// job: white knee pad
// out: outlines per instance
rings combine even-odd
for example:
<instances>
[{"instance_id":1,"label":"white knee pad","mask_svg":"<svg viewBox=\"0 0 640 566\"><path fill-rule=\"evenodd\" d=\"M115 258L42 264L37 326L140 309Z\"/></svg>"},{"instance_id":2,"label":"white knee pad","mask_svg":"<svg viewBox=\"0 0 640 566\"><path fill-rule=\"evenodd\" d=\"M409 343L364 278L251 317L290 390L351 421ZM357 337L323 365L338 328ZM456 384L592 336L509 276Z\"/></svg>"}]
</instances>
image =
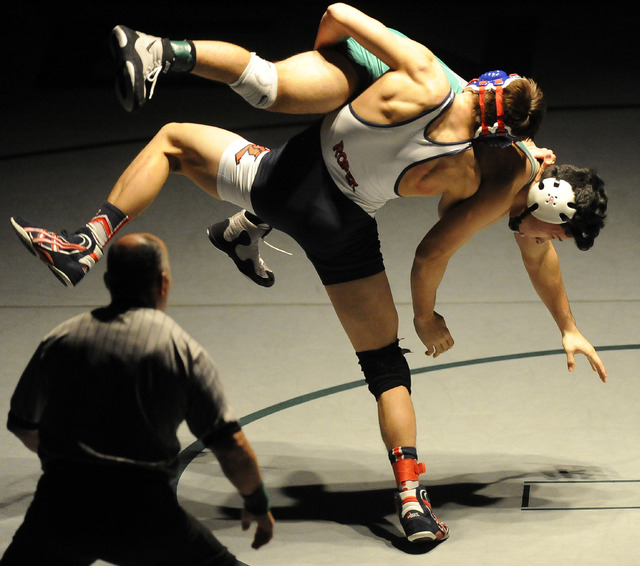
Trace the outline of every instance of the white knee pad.
<instances>
[{"instance_id":1,"label":"white knee pad","mask_svg":"<svg viewBox=\"0 0 640 566\"><path fill-rule=\"evenodd\" d=\"M274 64L261 58L254 53L251 53L251 58L247 66L237 81L229 85L234 91L245 99L248 103L257 108L266 109L273 105L276 99L277 94L278 80L277 71Z\"/></svg>"}]
</instances>

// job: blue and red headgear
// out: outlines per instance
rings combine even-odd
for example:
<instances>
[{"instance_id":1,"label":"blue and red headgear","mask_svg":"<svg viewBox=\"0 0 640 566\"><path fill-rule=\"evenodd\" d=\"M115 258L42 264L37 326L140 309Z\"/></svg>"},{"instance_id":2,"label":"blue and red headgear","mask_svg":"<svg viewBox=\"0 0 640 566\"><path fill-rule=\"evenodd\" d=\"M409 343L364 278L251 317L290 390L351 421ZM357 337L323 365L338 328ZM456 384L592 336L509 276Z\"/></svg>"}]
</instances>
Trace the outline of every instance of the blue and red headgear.
<instances>
[{"instance_id":1,"label":"blue and red headgear","mask_svg":"<svg viewBox=\"0 0 640 566\"><path fill-rule=\"evenodd\" d=\"M483 139L493 146L502 147L508 147L514 141L518 141L521 139L512 134L510 128L504 123L503 92L503 88L507 86L510 82L521 77L516 74L507 75L506 71L497 70L484 73L480 77L469 82L466 86L479 93L479 102L481 113L481 125L475 133L474 138ZM496 121L491 127L486 123L485 112L485 92L488 90L495 90Z\"/></svg>"}]
</instances>

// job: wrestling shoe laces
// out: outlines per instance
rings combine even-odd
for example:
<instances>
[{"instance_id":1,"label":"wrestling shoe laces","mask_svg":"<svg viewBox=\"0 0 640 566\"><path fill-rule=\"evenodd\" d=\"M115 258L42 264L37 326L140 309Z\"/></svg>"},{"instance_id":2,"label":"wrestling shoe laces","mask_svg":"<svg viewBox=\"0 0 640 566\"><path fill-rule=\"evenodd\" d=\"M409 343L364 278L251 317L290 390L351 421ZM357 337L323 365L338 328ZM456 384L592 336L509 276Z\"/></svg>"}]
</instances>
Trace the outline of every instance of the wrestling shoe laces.
<instances>
[{"instance_id":1,"label":"wrestling shoe laces","mask_svg":"<svg viewBox=\"0 0 640 566\"><path fill-rule=\"evenodd\" d=\"M150 100L152 98L159 75L162 70L162 66L157 66L151 70L146 77L146 80L151 83L149 93L147 98Z\"/></svg>"},{"instance_id":2,"label":"wrestling shoe laces","mask_svg":"<svg viewBox=\"0 0 640 566\"><path fill-rule=\"evenodd\" d=\"M116 85L116 93L121 104L128 112L134 112L144 105L147 100L151 99L154 93L157 81L161 72L166 72L172 62L164 56L164 49L166 41L159 37L148 35L120 25L115 27L111 33L111 50L117 64Z\"/></svg>"},{"instance_id":3,"label":"wrestling shoe laces","mask_svg":"<svg viewBox=\"0 0 640 566\"><path fill-rule=\"evenodd\" d=\"M58 279L66 286L75 286L103 255L101 248L96 244L88 227L83 227L70 236L63 230L60 235L44 229L35 227L27 221L19 217L11 217L11 223L20 240L30 252L44 262Z\"/></svg>"},{"instance_id":4,"label":"wrestling shoe laces","mask_svg":"<svg viewBox=\"0 0 640 566\"><path fill-rule=\"evenodd\" d=\"M397 491L395 495L395 501L401 525L409 541L418 543L423 542L447 540L449 534L449 529L443 522L439 521L433 512L425 487L421 485L416 488L403 491Z\"/></svg>"},{"instance_id":5,"label":"wrestling shoe laces","mask_svg":"<svg viewBox=\"0 0 640 566\"><path fill-rule=\"evenodd\" d=\"M259 243L272 229L266 224L256 225L246 218L242 210L230 218L210 226L207 231L209 239L214 246L225 253L233 260L240 272L260 286L271 287L275 281L274 275L260 256Z\"/></svg>"}]
</instances>

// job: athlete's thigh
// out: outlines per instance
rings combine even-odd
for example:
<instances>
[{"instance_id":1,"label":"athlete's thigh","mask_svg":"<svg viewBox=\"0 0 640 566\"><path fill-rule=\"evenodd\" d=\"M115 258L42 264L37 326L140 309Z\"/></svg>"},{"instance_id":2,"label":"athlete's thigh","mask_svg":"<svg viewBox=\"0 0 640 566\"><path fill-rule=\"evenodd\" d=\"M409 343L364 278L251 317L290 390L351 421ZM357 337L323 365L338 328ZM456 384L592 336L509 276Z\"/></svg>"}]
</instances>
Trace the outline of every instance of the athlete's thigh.
<instances>
[{"instance_id":1,"label":"athlete's thigh","mask_svg":"<svg viewBox=\"0 0 640 566\"><path fill-rule=\"evenodd\" d=\"M331 285L325 287L335 311L353 346L356 351L374 350L388 345L397 338L398 330L398 316L393 299L390 286L385 271L375 275L353 281Z\"/></svg>"},{"instance_id":2,"label":"athlete's thigh","mask_svg":"<svg viewBox=\"0 0 640 566\"><path fill-rule=\"evenodd\" d=\"M187 177L215 198L219 198L217 187L217 178L220 161L225 150L233 142L243 137L224 129L206 125L189 123L168 124L163 128L168 144L166 151L174 165L174 171Z\"/></svg>"},{"instance_id":3,"label":"athlete's thigh","mask_svg":"<svg viewBox=\"0 0 640 566\"><path fill-rule=\"evenodd\" d=\"M312 51L300 53L275 64L278 75L278 93L276 102L268 109L275 112L292 113L324 114L341 106L351 98L357 87L358 78L353 67L343 55L332 49L324 49L319 51Z\"/></svg>"}]
</instances>

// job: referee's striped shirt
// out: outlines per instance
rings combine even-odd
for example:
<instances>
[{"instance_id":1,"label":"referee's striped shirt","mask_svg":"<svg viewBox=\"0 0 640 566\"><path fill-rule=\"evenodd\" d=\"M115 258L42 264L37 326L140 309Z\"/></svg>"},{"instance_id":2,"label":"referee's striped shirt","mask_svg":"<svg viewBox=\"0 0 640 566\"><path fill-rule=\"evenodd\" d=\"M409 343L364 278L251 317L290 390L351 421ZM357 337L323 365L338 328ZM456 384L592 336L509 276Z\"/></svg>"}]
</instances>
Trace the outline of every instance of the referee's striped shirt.
<instances>
[{"instance_id":1,"label":"referee's striped shirt","mask_svg":"<svg viewBox=\"0 0 640 566\"><path fill-rule=\"evenodd\" d=\"M98 462L127 462L171 471L175 467L180 446L176 430L184 420L197 438L213 441L215 437L238 429L237 419L224 394L215 365L205 350L174 321L162 311L149 308L135 308L120 313L108 307L81 314L59 325L43 339L21 377L11 400L9 421L23 428L38 428L40 437L40 453L45 471L47 462L59 459Z\"/></svg>"}]
</instances>

